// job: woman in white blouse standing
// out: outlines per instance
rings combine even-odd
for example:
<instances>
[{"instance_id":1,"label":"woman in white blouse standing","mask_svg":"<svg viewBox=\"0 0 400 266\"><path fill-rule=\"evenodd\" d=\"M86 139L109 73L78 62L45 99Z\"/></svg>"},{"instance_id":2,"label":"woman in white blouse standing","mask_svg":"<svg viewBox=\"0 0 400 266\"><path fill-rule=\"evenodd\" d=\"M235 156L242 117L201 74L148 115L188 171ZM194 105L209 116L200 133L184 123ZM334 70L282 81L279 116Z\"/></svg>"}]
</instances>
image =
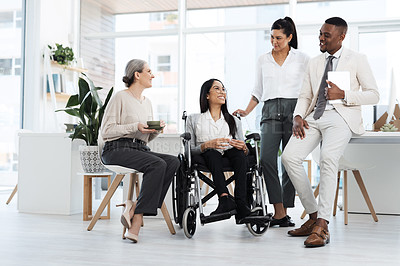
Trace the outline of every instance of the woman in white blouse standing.
<instances>
[{"instance_id":1,"label":"woman in white blouse standing","mask_svg":"<svg viewBox=\"0 0 400 266\"><path fill-rule=\"evenodd\" d=\"M295 25L291 18L285 17L274 22L271 28L271 43L273 47L271 51L261 56L257 63L257 72L255 85L250 102L245 110L238 109L233 113L244 117L250 113L256 106L260 102L265 102L262 110L261 129L261 160L269 198L269 202L274 205L274 215L272 220L270 226L278 225L282 227L293 226L295 225L287 214L287 208L294 208L295 190L285 170L283 168L282 182L282 186L279 178L277 160L278 152L281 142L283 150L292 134L292 127L293 113L302 84L309 57L297 50L297 35Z\"/></svg>"},{"instance_id":2,"label":"woman in white blouse standing","mask_svg":"<svg viewBox=\"0 0 400 266\"><path fill-rule=\"evenodd\" d=\"M201 155L204 159L208 168L211 172L219 199L219 203L217 209L210 214L213 215L228 212L237 208L236 222L240 223L241 219L250 215L250 209L247 203L247 190L246 183L247 162L246 157L248 150L244 141L241 124L239 119L228 113L226 98L227 96L225 87L220 80L215 79L211 79L202 84L200 95L200 105L201 113L193 114L189 115L187 121L187 129L191 136L191 149L193 158ZM223 157L228 158L234 170L235 184L234 199L230 196L226 186L222 160Z\"/></svg>"},{"instance_id":3,"label":"woman in white blouse standing","mask_svg":"<svg viewBox=\"0 0 400 266\"><path fill-rule=\"evenodd\" d=\"M146 144L157 136L160 132L155 129L149 129L146 122L153 119L153 112L150 100L142 94L145 89L152 87L152 80L154 77L148 65L145 61L138 59L134 59L128 62L123 79L127 89L118 92L110 100L105 112L101 128L101 134L105 143L102 154L102 159L106 164L123 166L137 170L143 173L143 179L139 196L136 202L128 201L124 203L125 209L121 217L122 224L128 229L125 235L126 238L131 240L136 243L144 215L152 216L157 215L157 208L161 207L168 189L172 181L174 175L179 166L179 161L176 156L152 152ZM160 126L164 127L165 123L160 120Z\"/></svg>"}]
</instances>

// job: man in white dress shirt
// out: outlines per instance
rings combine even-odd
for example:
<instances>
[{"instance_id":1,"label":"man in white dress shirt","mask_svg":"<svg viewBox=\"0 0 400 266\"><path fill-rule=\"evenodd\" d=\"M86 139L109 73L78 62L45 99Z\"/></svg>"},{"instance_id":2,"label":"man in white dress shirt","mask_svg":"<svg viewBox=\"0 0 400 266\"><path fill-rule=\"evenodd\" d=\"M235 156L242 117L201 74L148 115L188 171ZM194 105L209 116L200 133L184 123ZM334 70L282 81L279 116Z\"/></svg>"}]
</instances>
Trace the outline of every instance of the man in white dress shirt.
<instances>
[{"instance_id":1,"label":"man in white dress shirt","mask_svg":"<svg viewBox=\"0 0 400 266\"><path fill-rule=\"evenodd\" d=\"M347 24L342 18L334 17L326 20L320 30L320 50L323 54L310 60L301 91L294 113L293 134L282 155L282 161L310 219L299 228L287 232L292 236L308 236L304 243L306 247L318 247L329 243L330 239L328 225L332 209L336 185L336 178L340 158L353 134L363 134L364 130L361 115L361 105L368 104L376 104L379 100L379 93L377 89L377 85L365 56L341 46L347 31ZM321 142L320 173L320 185L319 202L314 198L312 189L302 164L307 155ZM332 82L326 80L326 69L333 71L348 71L350 75L350 90L344 91ZM335 100L342 99L341 103L328 104L325 100Z\"/></svg>"}]
</instances>

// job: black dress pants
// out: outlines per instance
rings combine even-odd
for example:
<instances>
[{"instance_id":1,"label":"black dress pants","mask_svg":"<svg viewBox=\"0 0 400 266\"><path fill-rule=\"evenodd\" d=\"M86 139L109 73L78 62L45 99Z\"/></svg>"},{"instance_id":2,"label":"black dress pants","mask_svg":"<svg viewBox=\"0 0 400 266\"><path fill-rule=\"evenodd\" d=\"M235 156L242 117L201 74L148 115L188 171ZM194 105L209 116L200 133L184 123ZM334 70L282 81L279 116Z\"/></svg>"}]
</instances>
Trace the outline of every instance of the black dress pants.
<instances>
[{"instance_id":1,"label":"black dress pants","mask_svg":"<svg viewBox=\"0 0 400 266\"><path fill-rule=\"evenodd\" d=\"M148 147L134 142L132 140L124 139L120 139L106 143L102 154L102 158L105 164L118 165L136 170L143 173L143 179L135 213L150 216L157 215L157 208L161 207L168 189L179 166L179 159L175 156L151 152Z\"/></svg>"},{"instance_id":2,"label":"black dress pants","mask_svg":"<svg viewBox=\"0 0 400 266\"><path fill-rule=\"evenodd\" d=\"M228 190L226 186L226 180L223 171L222 158L227 156L232 166L234 171L235 183L235 187L234 191L235 195L235 200L238 201L246 202L246 198L247 184L246 179L247 165L247 161L246 156L243 151L239 150L235 148L232 148L227 150L222 154L216 150L212 149L205 151L202 155L206 162L207 167L210 171L212 175L213 180L216 187L216 191L219 196L224 193L229 194Z\"/></svg>"}]
</instances>

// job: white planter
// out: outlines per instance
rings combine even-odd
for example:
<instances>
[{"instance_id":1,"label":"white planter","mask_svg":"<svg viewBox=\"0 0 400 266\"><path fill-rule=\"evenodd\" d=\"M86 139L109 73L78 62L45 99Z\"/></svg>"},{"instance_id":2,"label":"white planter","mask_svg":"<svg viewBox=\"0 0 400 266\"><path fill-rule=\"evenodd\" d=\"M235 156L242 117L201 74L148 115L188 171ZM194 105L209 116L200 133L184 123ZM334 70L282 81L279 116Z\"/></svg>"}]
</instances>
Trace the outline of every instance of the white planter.
<instances>
[{"instance_id":1,"label":"white planter","mask_svg":"<svg viewBox=\"0 0 400 266\"><path fill-rule=\"evenodd\" d=\"M91 173L103 172L107 170L102 164L100 160L100 157L98 151L98 146L87 146L81 145L83 146L79 146L80 157L83 170L86 172Z\"/></svg>"}]
</instances>

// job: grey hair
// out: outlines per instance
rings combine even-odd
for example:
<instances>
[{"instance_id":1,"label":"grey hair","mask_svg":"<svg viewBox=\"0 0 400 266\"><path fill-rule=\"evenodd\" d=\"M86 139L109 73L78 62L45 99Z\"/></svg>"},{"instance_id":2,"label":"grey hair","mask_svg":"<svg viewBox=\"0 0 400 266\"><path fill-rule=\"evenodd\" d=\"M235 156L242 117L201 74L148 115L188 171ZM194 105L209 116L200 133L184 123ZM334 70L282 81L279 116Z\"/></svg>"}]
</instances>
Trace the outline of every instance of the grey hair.
<instances>
[{"instance_id":1,"label":"grey hair","mask_svg":"<svg viewBox=\"0 0 400 266\"><path fill-rule=\"evenodd\" d=\"M134 76L135 72L143 73L142 72L146 63L144 60L138 59L131 59L127 64L125 70L125 75L122 79L122 80L125 84L126 87L130 87L133 82L135 81Z\"/></svg>"}]
</instances>

